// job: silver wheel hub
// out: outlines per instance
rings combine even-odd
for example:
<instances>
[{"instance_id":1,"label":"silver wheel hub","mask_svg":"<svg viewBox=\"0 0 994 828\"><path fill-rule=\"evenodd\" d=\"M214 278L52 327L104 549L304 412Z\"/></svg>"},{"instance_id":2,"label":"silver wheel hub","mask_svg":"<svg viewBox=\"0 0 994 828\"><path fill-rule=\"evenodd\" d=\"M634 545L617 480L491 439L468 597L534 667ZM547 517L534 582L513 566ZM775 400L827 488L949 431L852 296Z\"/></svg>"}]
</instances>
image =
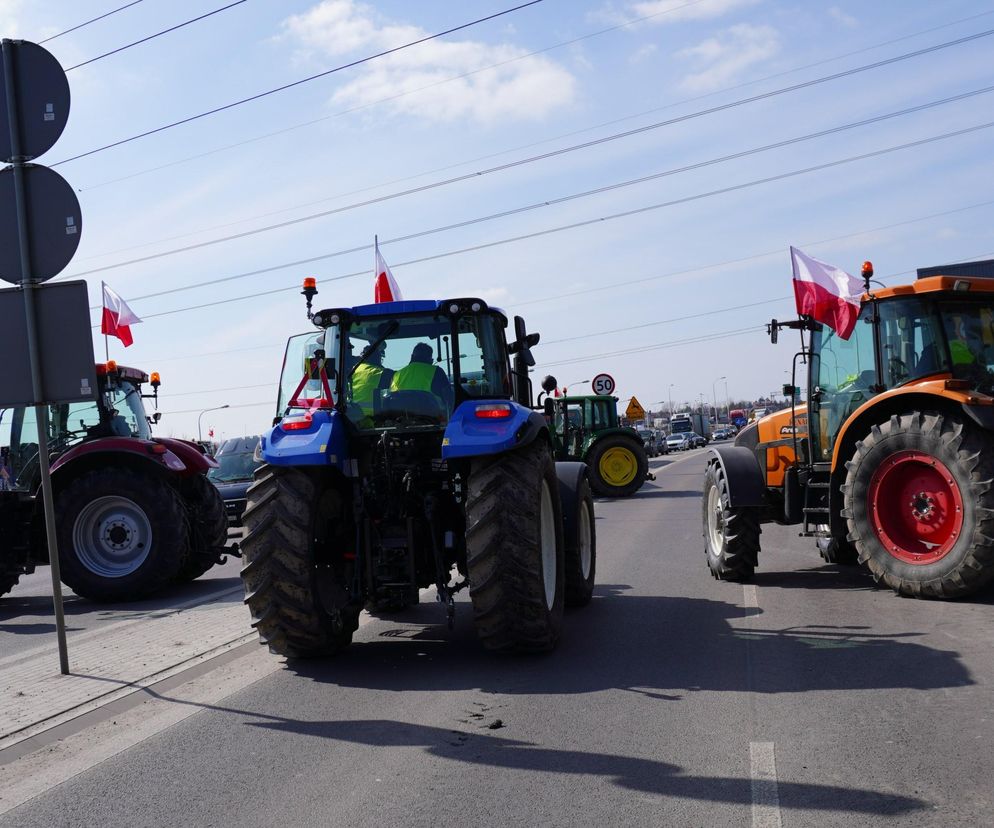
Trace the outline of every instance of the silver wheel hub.
<instances>
[{"instance_id":1,"label":"silver wheel hub","mask_svg":"<svg viewBox=\"0 0 994 828\"><path fill-rule=\"evenodd\" d=\"M590 511L587 502L583 501L580 508L579 541L579 546L581 573L584 580L589 579L592 565L593 552L592 543L592 527Z\"/></svg>"},{"instance_id":2,"label":"silver wheel hub","mask_svg":"<svg viewBox=\"0 0 994 828\"><path fill-rule=\"evenodd\" d=\"M725 528L724 511L721 501L721 496L717 486L713 485L709 488L707 504L708 538L712 552L718 553L723 548L725 537Z\"/></svg>"},{"instance_id":3,"label":"silver wheel hub","mask_svg":"<svg viewBox=\"0 0 994 828\"><path fill-rule=\"evenodd\" d=\"M85 568L101 577L123 577L136 571L145 561L151 548L152 532L150 521L142 508L132 500L122 496L111 495L94 499L79 512L73 527L73 545L76 557Z\"/></svg>"}]
</instances>

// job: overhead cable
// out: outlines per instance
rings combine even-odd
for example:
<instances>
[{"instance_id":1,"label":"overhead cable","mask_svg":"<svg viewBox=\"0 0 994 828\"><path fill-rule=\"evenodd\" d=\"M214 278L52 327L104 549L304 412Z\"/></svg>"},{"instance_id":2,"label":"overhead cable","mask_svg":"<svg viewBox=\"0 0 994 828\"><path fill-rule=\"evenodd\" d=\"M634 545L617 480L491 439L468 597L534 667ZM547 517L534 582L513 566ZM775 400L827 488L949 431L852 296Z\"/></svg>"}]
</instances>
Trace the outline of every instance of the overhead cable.
<instances>
[{"instance_id":1,"label":"overhead cable","mask_svg":"<svg viewBox=\"0 0 994 828\"><path fill-rule=\"evenodd\" d=\"M705 93L540 140L357 189L290 207L266 212L255 217L214 225L206 229L220 229L262 217L266 217L404 182L553 142L723 94L840 60L993 14L994 9L951 21L817 61ZM148 168L81 188L80 191L89 191L213 155L313 125L474 75L628 26L659 15L673 12L686 7L678 6L641 18L635 18L617 25L477 69L369 102L338 111L334 113L200 153ZM94 258L196 234L199 230L162 238L154 242L148 242L85 257Z\"/></svg>"},{"instance_id":2,"label":"overhead cable","mask_svg":"<svg viewBox=\"0 0 994 828\"><path fill-rule=\"evenodd\" d=\"M364 64L432 40L475 26L540 3L545 0L529 0L524 3L466 23L435 33L414 40L283 85L169 123L64 159L48 166L55 167L96 154L100 152L150 136L264 98L353 67Z\"/></svg>"},{"instance_id":3,"label":"overhead cable","mask_svg":"<svg viewBox=\"0 0 994 828\"><path fill-rule=\"evenodd\" d=\"M981 124L881 149L704 192L698 193L667 201L545 229L397 263L393 268L445 258L590 226L609 221L640 215L657 210L742 190L852 163L973 133L994 127L994 121ZM176 309L143 315L146 319L226 304L247 299L273 295L297 289L297 285L276 288ZM212 280L212 286L235 279L314 262L366 249L362 247L340 251ZM367 268L356 272L317 280L322 284L368 275L371 271ZM390 240L395 242L437 233L439 228ZM178 288L135 298L151 298L178 292L189 288ZM477 219L459 223L448 228L467 226L487 219Z\"/></svg>"},{"instance_id":4,"label":"overhead cable","mask_svg":"<svg viewBox=\"0 0 994 828\"><path fill-rule=\"evenodd\" d=\"M39 45L43 44L96 22L140 3L143 0L134 0L125 5L121 6L70 28L41 40L37 41Z\"/></svg>"},{"instance_id":5,"label":"overhead cable","mask_svg":"<svg viewBox=\"0 0 994 828\"><path fill-rule=\"evenodd\" d=\"M469 223L477 223L505 217L620 189L797 144L967 99L994 91L994 85L953 96L776 142L691 164L540 202L474 219ZM325 217L435 189L543 160L590 146L589 142L558 150L408 189L242 232L75 273L65 278L75 278L138 264L231 241L243 239ZM464 226L460 223L424 232L438 233ZM189 288L180 288L136 298L146 298L200 286L196 285ZM372 249L372 244L343 251L349 253ZM385 245L394 240L384 240L381 244ZM620 138L631 133L621 133Z\"/></svg>"},{"instance_id":6,"label":"overhead cable","mask_svg":"<svg viewBox=\"0 0 994 828\"><path fill-rule=\"evenodd\" d=\"M242 4L248 0L237 0L224 6L145 37L97 56L65 69L66 72L72 71L100 60L162 36Z\"/></svg>"}]
</instances>

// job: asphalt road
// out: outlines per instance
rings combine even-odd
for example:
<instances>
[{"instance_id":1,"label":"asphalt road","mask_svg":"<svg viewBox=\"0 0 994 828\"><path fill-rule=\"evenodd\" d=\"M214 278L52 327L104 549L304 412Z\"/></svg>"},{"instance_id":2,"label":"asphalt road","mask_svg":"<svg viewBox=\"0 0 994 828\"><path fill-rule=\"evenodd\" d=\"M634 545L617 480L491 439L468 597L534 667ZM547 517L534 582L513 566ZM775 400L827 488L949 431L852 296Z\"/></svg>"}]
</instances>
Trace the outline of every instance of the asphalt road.
<instances>
[{"instance_id":1,"label":"asphalt road","mask_svg":"<svg viewBox=\"0 0 994 828\"><path fill-rule=\"evenodd\" d=\"M479 648L467 606L460 606L454 630L446 630L442 608L428 602L400 615L377 617L360 628L353 646L337 659L284 666L225 698L194 704L198 712L56 785L0 818L1 827L113 826L544 825L783 826L830 825L990 825L994 820L994 660L991 647L994 594L959 602L914 601L877 589L859 569L823 565L810 542L779 526L764 530L760 571L750 586L714 582L705 567L700 527L700 487L704 452L654 459L658 479L632 499L597 503L598 587L590 607L568 613L559 650L541 657L494 657ZM117 708L92 729L109 728L124 714ZM158 704L180 704L173 691L162 691ZM0 806L5 759L0 753ZM52 762L65 746L53 741Z\"/></svg>"}]
</instances>

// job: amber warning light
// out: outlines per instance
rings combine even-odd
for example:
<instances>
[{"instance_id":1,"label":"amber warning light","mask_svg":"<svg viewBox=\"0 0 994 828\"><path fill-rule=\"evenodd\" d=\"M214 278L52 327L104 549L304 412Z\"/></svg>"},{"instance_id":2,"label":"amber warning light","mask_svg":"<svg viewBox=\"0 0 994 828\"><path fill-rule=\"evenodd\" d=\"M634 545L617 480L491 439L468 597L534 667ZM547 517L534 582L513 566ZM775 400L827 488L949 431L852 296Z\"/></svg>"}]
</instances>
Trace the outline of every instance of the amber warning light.
<instances>
[{"instance_id":1,"label":"amber warning light","mask_svg":"<svg viewBox=\"0 0 994 828\"><path fill-rule=\"evenodd\" d=\"M161 384L161 380L159 372L152 372L150 377L150 381L153 388L158 388Z\"/></svg>"},{"instance_id":2,"label":"amber warning light","mask_svg":"<svg viewBox=\"0 0 994 828\"><path fill-rule=\"evenodd\" d=\"M307 316L309 320L313 317L312 309L312 303L313 299L318 293L317 286L317 281L315 277L305 277L303 281L303 287L301 294L306 297L307 311Z\"/></svg>"}]
</instances>

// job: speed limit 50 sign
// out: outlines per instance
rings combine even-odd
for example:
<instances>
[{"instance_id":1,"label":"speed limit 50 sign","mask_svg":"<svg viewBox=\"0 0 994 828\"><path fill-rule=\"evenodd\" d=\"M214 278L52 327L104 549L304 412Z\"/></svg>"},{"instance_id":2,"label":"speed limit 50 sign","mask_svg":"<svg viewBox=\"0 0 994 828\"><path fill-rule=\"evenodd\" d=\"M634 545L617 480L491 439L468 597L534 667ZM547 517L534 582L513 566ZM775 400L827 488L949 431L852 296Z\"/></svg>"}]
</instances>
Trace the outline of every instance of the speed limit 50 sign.
<instances>
[{"instance_id":1,"label":"speed limit 50 sign","mask_svg":"<svg viewBox=\"0 0 994 828\"><path fill-rule=\"evenodd\" d=\"M602 373L595 376L591 382L593 392L597 395L611 395L614 391L616 387L615 381L610 374Z\"/></svg>"}]
</instances>

